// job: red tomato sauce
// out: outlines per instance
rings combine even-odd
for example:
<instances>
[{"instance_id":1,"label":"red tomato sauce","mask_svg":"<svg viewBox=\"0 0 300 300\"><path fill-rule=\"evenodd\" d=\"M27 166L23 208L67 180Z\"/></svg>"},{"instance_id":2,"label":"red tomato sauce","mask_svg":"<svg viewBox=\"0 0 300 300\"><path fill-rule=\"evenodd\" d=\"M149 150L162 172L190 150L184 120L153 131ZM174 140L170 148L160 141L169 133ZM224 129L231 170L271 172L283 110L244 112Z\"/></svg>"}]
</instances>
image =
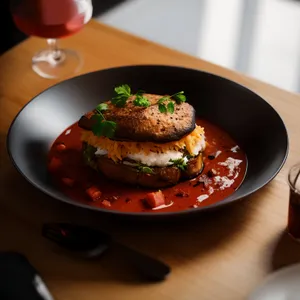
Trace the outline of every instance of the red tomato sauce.
<instances>
[{"instance_id":1,"label":"red tomato sauce","mask_svg":"<svg viewBox=\"0 0 300 300\"><path fill-rule=\"evenodd\" d=\"M183 181L174 186L162 189L164 195L166 200L166 205L160 209L152 209L145 204L145 198L147 193L157 191L123 184L106 178L102 175L84 164L82 153L82 144L80 138L80 129L76 123L67 128L55 141L49 153L49 160L48 169L54 181L65 194L73 200L93 206L113 210L128 212L165 212L178 211L211 205L212 204L221 201L234 192L241 184L245 176L247 165L247 160L246 155L233 139L224 131L206 120L198 119L197 124L204 127L207 144L203 157L204 164L204 168L201 174L190 180ZM97 201L92 201L88 195L87 190L92 191L97 197ZM97 190L94 191L95 186Z\"/></svg>"}]
</instances>

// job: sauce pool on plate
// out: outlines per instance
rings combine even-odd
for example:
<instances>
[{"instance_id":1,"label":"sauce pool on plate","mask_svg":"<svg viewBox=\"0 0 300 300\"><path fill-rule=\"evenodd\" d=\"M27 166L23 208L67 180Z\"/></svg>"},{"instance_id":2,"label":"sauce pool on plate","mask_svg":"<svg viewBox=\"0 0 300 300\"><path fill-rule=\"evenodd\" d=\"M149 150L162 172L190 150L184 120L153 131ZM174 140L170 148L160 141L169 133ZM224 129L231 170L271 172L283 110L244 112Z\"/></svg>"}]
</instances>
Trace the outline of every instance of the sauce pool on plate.
<instances>
[{"instance_id":1,"label":"sauce pool on plate","mask_svg":"<svg viewBox=\"0 0 300 300\"><path fill-rule=\"evenodd\" d=\"M203 154L204 168L200 175L192 179L180 182L174 186L162 189L165 200L165 204L152 208L147 205L146 200L147 194L158 190L148 189L127 185L117 182L108 179L85 164L82 153L81 130L76 123L68 128L56 139L49 152L48 169L55 184L69 197L75 201L102 208L112 210L131 212L165 212L178 211L211 205L212 204L221 201L234 192L241 184L245 176L247 165L247 160L246 155L233 139L223 130L209 122L202 119L197 119L197 124L204 127L207 145Z\"/></svg>"}]
</instances>

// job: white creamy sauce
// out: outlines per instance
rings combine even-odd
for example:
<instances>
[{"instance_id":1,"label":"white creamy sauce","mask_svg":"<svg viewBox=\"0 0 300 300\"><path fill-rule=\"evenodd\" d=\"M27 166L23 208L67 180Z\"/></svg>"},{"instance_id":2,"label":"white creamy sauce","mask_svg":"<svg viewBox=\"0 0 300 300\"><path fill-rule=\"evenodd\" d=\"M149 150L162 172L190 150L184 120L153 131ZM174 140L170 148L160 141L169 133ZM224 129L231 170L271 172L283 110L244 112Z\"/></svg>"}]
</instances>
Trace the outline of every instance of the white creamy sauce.
<instances>
[{"instance_id":1,"label":"white creamy sauce","mask_svg":"<svg viewBox=\"0 0 300 300\"><path fill-rule=\"evenodd\" d=\"M220 190L224 190L224 189L229 187L234 183L234 179L230 179L226 176L215 176L214 179L215 182L218 186L219 184Z\"/></svg>"},{"instance_id":2,"label":"white creamy sauce","mask_svg":"<svg viewBox=\"0 0 300 300\"><path fill-rule=\"evenodd\" d=\"M193 150L193 155L198 155L199 153L200 152L204 150L206 145L206 141L204 136L202 135L201 134L202 138L195 146Z\"/></svg>"},{"instance_id":3,"label":"white creamy sauce","mask_svg":"<svg viewBox=\"0 0 300 300\"><path fill-rule=\"evenodd\" d=\"M233 157L228 157L225 162L220 162L218 163L219 165L227 167L227 168L229 171L228 177L229 176L233 176L233 174L235 170L240 164L241 162L242 164L242 160L231 158Z\"/></svg>"},{"instance_id":4,"label":"white creamy sauce","mask_svg":"<svg viewBox=\"0 0 300 300\"><path fill-rule=\"evenodd\" d=\"M127 158L128 158L139 163L149 166L165 167L174 164L169 160L175 160L183 158L184 154L179 151L171 150L163 153L159 153L151 152L150 153L146 155L145 153L141 152L136 153L132 154L128 154ZM198 155L199 153L200 152L204 150L206 144L205 143L205 138L200 141L195 145L193 153L194 155ZM97 148L95 155L107 155L107 151L101 148ZM183 161L187 162L188 160L185 156ZM127 162L125 164L129 165Z\"/></svg>"},{"instance_id":5,"label":"white creamy sauce","mask_svg":"<svg viewBox=\"0 0 300 300\"><path fill-rule=\"evenodd\" d=\"M213 194L214 192L214 188L211 186L209 186L209 190L208 191L209 195Z\"/></svg>"},{"instance_id":6,"label":"white creamy sauce","mask_svg":"<svg viewBox=\"0 0 300 300\"><path fill-rule=\"evenodd\" d=\"M130 159L138 162L148 166L155 166L162 167L170 165L173 163L169 161L179 159L183 157L183 153L182 153L178 151L168 151L164 153L159 153L151 152L147 155L141 152L140 153L130 154L127 157Z\"/></svg>"},{"instance_id":7,"label":"white creamy sauce","mask_svg":"<svg viewBox=\"0 0 300 300\"><path fill-rule=\"evenodd\" d=\"M96 150L95 155L106 155L108 152L106 150L99 148L97 148L97 152Z\"/></svg>"},{"instance_id":8,"label":"white creamy sauce","mask_svg":"<svg viewBox=\"0 0 300 300\"><path fill-rule=\"evenodd\" d=\"M159 206L152 208L152 210L157 210L169 207L173 205L173 202L169 203L171 204L163 204Z\"/></svg>"},{"instance_id":9,"label":"white creamy sauce","mask_svg":"<svg viewBox=\"0 0 300 300\"><path fill-rule=\"evenodd\" d=\"M71 133L71 129L67 129L69 130L66 130L65 135L69 135Z\"/></svg>"},{"instance_id":10,"label":"white creamy sauce","mask_svg":"<svg viewBox=\"0 0 300 300\"><path fill-rule=\"evenodd\" d=\"M188 158L186 157L183 158L184 163L187 163L188 162Z\"/></svg>"},{"instance_id":11,"label":"white creamy sauce","mask_svg":"<svg viewBox=\"0 0 300 300\"><path fill-rule=\"evenodd\" d=\"M189 180L191 182L199 179L198 178L198 177L196 177Z\"/></svg>"},{"instance_id":12,"label":"white creamy sauce","mask_svg":"<svg viewBox=\"0 0 300 300\"><path fill-rule=\"evenodd\" d=\"M239 151L239 146L237 145L233 147L232 146L231 150L233 153L237 153L238 149Z\"/></svg>"},{"instance_id":13,"label":"white creamy sauce","mask_svg":"<svg viewBox=\"0 0 300 300\"><path fill-rule=\"evenodd\" d=\"M217 158L222 152L223 151L218 150L215 154L215 158Z\"/></svg>"},{"instance_id":14,"label":"white creamy sauce","mask_svg":"<svg viewBox=\"0 0 300 300\"><path fill-rule=\"evenodd\" d=\"M127 161L123 161L124 166L125 165L132 166L137 166L137 164L136 163L132 163Z\"/></svg>"},{"instance_id":15,"label":"white creamy sauce","mask_svg":"<svg viewBox=\"0 0 300 300\"><path fill-rule=\"evenodd\" d=\"M236 172L235 176L234 177L235 180L239 175L239 172Z\"/></svg>"},{"instance_id":16,"label":"white creamy sauce","mask_svg":"<svg viewBox=\"0 0 300 300\"><path fill-rule=\"evenodd\" d=\"M209 195L205 194L203 195L201 195L197 197L197 201L200 202L204 201L205 199L209 198Z\"/></svg>"}]
</instances>

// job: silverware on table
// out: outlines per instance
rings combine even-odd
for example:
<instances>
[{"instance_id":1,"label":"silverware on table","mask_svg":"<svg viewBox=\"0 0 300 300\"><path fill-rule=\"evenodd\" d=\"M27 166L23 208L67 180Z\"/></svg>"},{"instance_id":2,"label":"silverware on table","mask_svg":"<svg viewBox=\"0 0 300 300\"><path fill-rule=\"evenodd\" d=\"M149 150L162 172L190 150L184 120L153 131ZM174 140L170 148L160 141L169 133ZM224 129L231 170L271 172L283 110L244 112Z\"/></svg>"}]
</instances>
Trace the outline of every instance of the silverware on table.
<instances>
[{"instance_id":1,"label":"silverware on table","mask_svg":"<svg viewBox=\"0 0 300 300\"><path fill-rule=\"evenodd\" d=\"M170 274L171 268L163 262L138 251L113 239L110 235L99 230L84 226L68 223L47 223L43 225L42 231L42 235L46 238L56 243L60 246L72 252L80 255L86 258L92 258L100 256L112 247L117 247L121 255L123 255L130 261L132 265L136 267L143 276L148 279L154 281L162 281Z\"/></svg>"}]
</instances>

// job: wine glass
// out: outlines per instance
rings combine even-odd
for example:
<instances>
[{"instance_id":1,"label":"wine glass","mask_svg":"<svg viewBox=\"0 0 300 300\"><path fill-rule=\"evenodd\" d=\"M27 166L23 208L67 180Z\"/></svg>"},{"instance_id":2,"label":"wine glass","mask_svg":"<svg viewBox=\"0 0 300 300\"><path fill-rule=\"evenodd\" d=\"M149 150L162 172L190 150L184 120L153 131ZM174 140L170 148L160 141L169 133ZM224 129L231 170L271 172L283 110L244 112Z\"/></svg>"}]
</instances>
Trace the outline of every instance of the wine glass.
<instances>
[{"instance_id":1,"label":"wine glass","mask_svg":"<svg viewBox=\"0 0 300 300\"><path fill-rule=\"evenodd\" d=\"M76 51L69 49L63 49L59 48L57 39L66 37L77 32L91 19L93 9L91 0L11 0L10 5L13 19L17 27L26 34L47 39L48 48L40 51L33 56L32 61L32 68L36 73L45 78L57 78L69 75L78 71L82 64L82 59Z\"/></svg>"},{"instance_id":2,"label":"wine glass","mask_svg":"<svg viewBox=\"0 0 300 300\"><path fill-rule=\"evenodd\" d=\"M300 242L300 162L291 167L288 174L288 181L290 189L289 201L288 220L288 224L287 229L289 234L292 238L298 242Z\"/></svg>"}]
</instances>

